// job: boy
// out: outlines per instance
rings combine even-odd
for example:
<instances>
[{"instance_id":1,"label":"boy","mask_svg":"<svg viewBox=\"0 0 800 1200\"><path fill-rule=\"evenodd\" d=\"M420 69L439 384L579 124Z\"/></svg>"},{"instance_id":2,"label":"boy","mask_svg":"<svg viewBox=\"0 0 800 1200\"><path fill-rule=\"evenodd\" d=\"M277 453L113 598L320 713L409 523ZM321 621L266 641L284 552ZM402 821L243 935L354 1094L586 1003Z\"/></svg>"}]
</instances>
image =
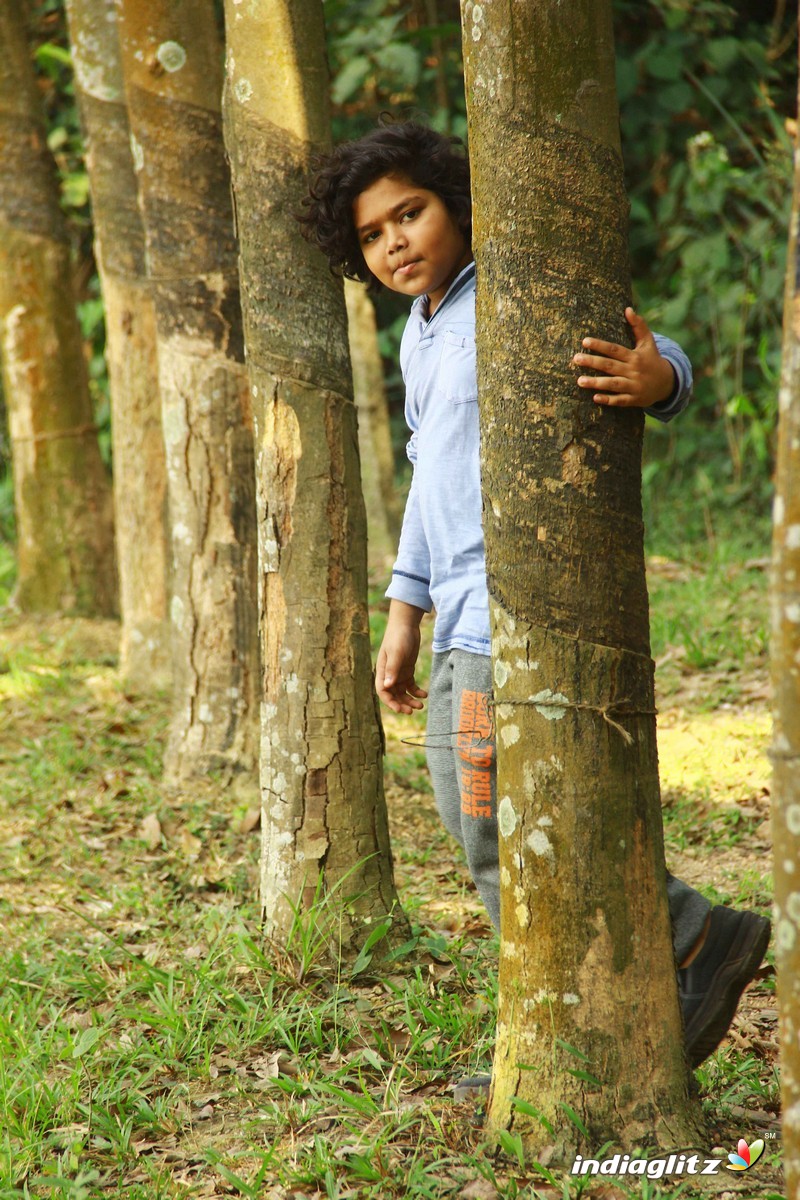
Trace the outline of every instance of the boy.
<instances>
[{"instance_id":1,"label":"boy","mask_svg":"<svg viewBox=\"0 0 800 1200\"><path fill-rule=\"evenodd\" d=\"M490 633L482 531L475 345L475 269L471 248L471 218L468 163L451 140L411 121L380 127L357 141L340 146L324 160L313 183L303 219L308 237L321 246L334 271L414 298L400 351L411 437L406 450L414 468L391 585L389 622L377 658L375 684L381 701L398 714L421 709L428 694L415 680L422 617L436 609L428 718L428 760L438 809L445 825L465 850L470 871L495 926L499 927L499 884L494 755L489 729L488 714L491 691ZM770 923L755 914L711 906L698 892L668 875L668 892L688 1058L693 1068L715 1049L730 1026L741 992L758 969L769 940ZM691 366L678 345L653 333L630 307L625 312L636 342L633 349L588 337L573 362L584 371L576 380L598 405L643 407L660 420L669 420L687 405L692 385Z\"/></svg>"}]
</instances>

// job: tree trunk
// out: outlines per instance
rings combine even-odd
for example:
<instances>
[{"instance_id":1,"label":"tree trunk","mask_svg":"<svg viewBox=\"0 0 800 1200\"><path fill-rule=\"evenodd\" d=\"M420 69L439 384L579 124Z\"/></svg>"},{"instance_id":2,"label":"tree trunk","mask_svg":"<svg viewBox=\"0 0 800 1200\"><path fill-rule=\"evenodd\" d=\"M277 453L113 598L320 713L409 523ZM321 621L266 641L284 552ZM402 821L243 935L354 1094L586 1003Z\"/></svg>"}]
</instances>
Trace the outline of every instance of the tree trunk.
<instances>
[{"instance_id":1,"label":"tree trunk","mask_svg":"<svg viewBox=\"0 0 800 1200\"><path fill-rule=\"evenodd\" d=\"M775 935L779 1021L783 1131L782 1145L787 1197L800 1194L800 893L796 878L800 861L800 621L800 259L798 237L800 218L800 160L796 147L794 185L785 295L782 373L779 406L778 445L773 533L773 566L771 608L771 663L774 729L772 750Z\"/></svg>"},{"instance_id":2,"label":"tree trunk","mask_svg":"<svg viewBox=\"0 0 800 1200\"><path fill-rule=\"evenodd\" d=\"M261 769L263 814L262 901L267 931L282 942L288 938L296 909L307 910L321 892L336 918L336 951L348 954L363 938L364 928L394 910L394 934L404 925L394 888L382 778L382 735L372 680L366 600L366 518L360 487L356 418L348 357L346 317L341 284L332 278L323 257L302 239L295 217L307 188L310 155L328 145L329 125L322 5L316 0L243 6L226 2L227 37L226 132L236 194L248 360L254 402L259 516L259 601L264 680Z\"/></svg>"},{"instance_id":3,"label":"tree trunk","mask_svg":"<svg viewBox=\"0 0 800 1200\"><path fill-rule=\"evenodd\" d=\"M256 760L257 710L256 540L251 405L244 361L235 238L219 111L223 59L210 0L152 0L147 5L121 0L120 40L134 156L145 229L148 267L155 298L163 430L166 453L172 558L171 600L174 706L166 764L168 778L176 780L213 770L253 772Z\"/></svg>"},{"instance_id":4,"label":"tree trunk","mask_svg":"<svg viewBox=\"0 0 800 1200\"><path fill-rule=\"evenodd\" d=\"M60 204L55 166L48 149L22 13L15 0L0 0L0 145L3 167L0 177L0 348L11 441L18 542L18 577L14 601L26 612L113 615L117 600L110 482L99 452L82 339L76 313L68 235Z\"/></svg>"},{"instance_id":5,"label":"tree trunk","mask_svg":"<svg viewBox=\"0 0 800 1200\"><path fill-rule=\"evenodd\" d=\"M640 495L641 411L602 409L580 394L571 360L585 334L625 341L624 307L629 300L625 199L618 134L610 3L576 0L567 21L560 0L503 0L482 6L465 0L463 21L478 280L477 313L485 537L492 626L497 741L502 923L499 1008L490 1122L495 1130L512 1127L534 1151L551 1144L560 1158L586 1146L570 1108L589 1131L589 1151L610 1140L625 1147L653 1142L680 1147L699 1132L689 1105L666 893ZM513 1107L515 1097L535 1107L542 1120Z\"/></svg>"},{"instance_id":6,"label":"tree trunk","mask_svg":"<svg viewBox=\"0 0 800 1200\"><path fill-rule=\"evenodd\" d=\"M378 346L375 310L365 286L353 280L346 280L344 288L348 322L348 334L355 403L358 411L358 431L363 490L367 513L368 533L368 561L373 568L385 575L392 563L399 535L400 521L394 484L394 469L388 409L382 363Z\"/></svg>"},{"instance_id":7,"label":"tree trunk","mask_svg":"<svg viewBox=\"0 0 800 1200\"><path fill-rule=\"evenodd\" d=\"M96 254L103 292L106 329L106 357L110 379L113 449L115 520L122 625L120 675L133 687L163 686L169 678L169 644L166 518L166 472L161 423L154 305L146 275L144 235L139 209L122 75L115 0L67 0L67 10L77 95L86 145L86 163L90 183Z\"/></svg>"}]
</instances>

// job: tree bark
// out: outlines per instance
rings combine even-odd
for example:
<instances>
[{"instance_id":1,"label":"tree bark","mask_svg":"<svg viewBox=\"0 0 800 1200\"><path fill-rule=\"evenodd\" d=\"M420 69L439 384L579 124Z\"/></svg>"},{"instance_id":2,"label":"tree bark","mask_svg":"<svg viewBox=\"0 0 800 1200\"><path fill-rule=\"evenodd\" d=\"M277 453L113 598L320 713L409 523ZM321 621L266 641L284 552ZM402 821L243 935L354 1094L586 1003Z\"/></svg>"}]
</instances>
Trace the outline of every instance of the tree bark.
<instances>
[{"instance_id":1,"label":"tree bark","mask_svg":"<svg viewBox=\"0 0 800 1200\"><path fill-rule=\"evenodd\" d=\"M782 377L780 386L776 486L773 519L773 549L771 607L771 660L773 720L772 766L775 932L780 1049L783 1139L782 1145L787 1197L800 1194L800 888L797 877L800 860L800 596L800 249L797 238L800 221L800 158L795 147L795 168L784 309Z\"/></svg>"},{"instance_id":2,"label":"tree bark","mask_svg":"<svg viewBox=\"0 0 800 1200\"><path fill-rule=\"evenodd\" d=\"M129 684L140 689L166 685L169 678L168 553L166 530L166 471L161 421L154 307L146 272L144 234L138 202L120 57L116 0L67 0L67 10L77 97L85 139L85 156L91 193L96 255L103 292L106 330L106 357L110 381L114 477L114 503L121 620L120 674Z\"/></svg>"},{"instance_id":3,"label":"tree bark","mask_svg":"<svg viewBox=\"0 0 800 1200\"><path fill-rule=\"evenodd\" d=\"M76 313L68 235L60 205L55 165L49 152L22 12L15 0L1 0L0 11L0 147L4 167L0 176L0 345L11 442L18 541L18 576L14 600L23 611L108 616L116 611L117 595L110 482L99 452L82 339Z\"/></svg>"},{"instance_id":4,"label":"tree bark","mask_svg":"<svg viewBox=\"0 0 800 1200\"><path fill-rule=\"evenodd\" d=\"M297 911L308 910L320 895L336 919L333 952L347 955L363 941L365 928L394 911L393 934L402 933L404 922L394 887L382 777L382 735L372 680L366 599L366 517L360 488L356 417L348 357L346 316L341 284L332 278L323 257L302 239L295 217L307 188L310 155L327 147L330 137L322 7L318 0L243 6L226 2L227 41L226 134L236 194L248 362L254 402L259 523L259 601L264 683L261 764L262 804L262 902L267 933L285 943Z\"/></svg>"},{"instance_id":5,"label":"tree bark","mask_svg":"<svg viewBox=\"0 0 800 1200\"><path fill-rule=\"evenodd\" d=\"M388 409L381 356L378 348L375 310L365 286L353 280L345 280L344 289L348 321L349 350L352 367L354 396L358 415L358 431L363 490L367 513L368 535L368 561L373 568L383 574L390 568L399 535L400 520L394 483L394 469Z\"/></svg>"},{"instance_id":6,"label":"tree bark","mask_svg":"<svg viewBox=\"0 0 800 1200\"><path fill-rule=\"evenodd\" d=\"M235 236L221 128L222 55L210 0L154 0L146 5L120 0L120 41L134 157L145 230L148 268L155 298L162 420L166 452L172 559L171 599L174 705L166 762L167 777L175 781L212 770L252 773L256 762L257 712L256 542L251 405L244 362Z\"/></svg>"},{"instance_id":7,"label":"tree bark","mask_svg":"<svg viewBox=\"0 0 800 1200\"><path fill-rule=\"evenodd\" d=\"M666 892L640 494L641 411L598 408L580 393L571 359L587 333L620 343L627 339L623 314L629 299L625 198L618 132L610 3L576 0L567 20L559 0L466 0L462 7L478 277L477 314L485 538L490 599L497 741L502 923L498 1027L489 1118L492 1129L514 1128L533 1151L550 1144L561 1159L586 1146L571 1109L588 1130L590 1151L608 1140L627 1148L652 1142L681 1147L699 1133L689 1102ZM541 1117L525 1115L514 1098L532 1104Z\"/></svg>"}]
</instances>

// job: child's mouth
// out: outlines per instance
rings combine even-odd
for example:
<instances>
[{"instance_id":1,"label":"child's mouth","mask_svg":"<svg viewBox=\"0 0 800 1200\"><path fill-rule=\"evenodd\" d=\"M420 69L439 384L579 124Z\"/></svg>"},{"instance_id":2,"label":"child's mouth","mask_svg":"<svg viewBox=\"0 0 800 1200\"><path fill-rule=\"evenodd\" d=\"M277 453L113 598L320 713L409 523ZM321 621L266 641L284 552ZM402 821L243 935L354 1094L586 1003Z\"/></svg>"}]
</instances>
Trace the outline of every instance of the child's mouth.
<instances>
[{"instance_id":1,"label":"child's mouth","mask_svg":"<svg viewBox=\"0 0 800 1200\"><path fill-rule=\"evenodd\" d=\"M395 269L395 275L408 276L418 264L420 260L413 260L400 266Z\"/></svg>"}]
</instances>

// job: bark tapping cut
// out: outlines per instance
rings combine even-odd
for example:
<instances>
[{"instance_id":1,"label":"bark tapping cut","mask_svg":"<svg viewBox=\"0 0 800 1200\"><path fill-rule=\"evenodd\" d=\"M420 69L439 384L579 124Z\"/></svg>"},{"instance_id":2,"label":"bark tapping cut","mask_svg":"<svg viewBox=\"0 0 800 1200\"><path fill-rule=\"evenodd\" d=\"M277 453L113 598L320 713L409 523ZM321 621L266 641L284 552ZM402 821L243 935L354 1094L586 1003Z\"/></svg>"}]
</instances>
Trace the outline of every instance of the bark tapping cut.
<instances>
[{"instance_id":1,"label":"bark tapping cut","mask_svg":"<svg viewBox=\"0 0 800 1200\"><path fill-rule=\"evenodd\" d=\"M366 516L360 489L356 418L348 360L346 319L341 285L332 278L323 257L303 241L295 218L306 190L310 155L328 146L329 123L322 6L316 1L244 6L227 2L226 136L235 187L246 335L255 419L259 538L260 616L264 678L261 766L263 803L262 900L268 933L284 944L290 936L296 910L305 911L321 896L312 919L330 934L329 951L350 955L364 940L364 930L394 912L387 944L406 930L394 887L382 777L382 736L372 681L366 601Z\"/></svg>"},{"instance_id":2,"label":"bark tapping cut","mask_svg":"<svg viewBox=\"0 0 800 1200\"><path fill-rule=\"evenodd\" d=\"M795 147L795 175L785 293L782 372L779 405L777 470L773 520L773 568L771 606L771 664L774 727L772 748L776 955L781 1065L781 1086L783 1121L783 1157L787 1197L800 1194L800 892L797 880L800 846L800 264L798 236L800 220L800 158Z\"/></svg>"},{"instance_id":3,"label":"bark tapping cut","mask_svg":"<svg viewBox=\"0 0 800 1200\"><path fill-rule=\"evenodd\" d=\"M171 532L171 599L174 705L166 763L167 775L174 781L214 769L249 782L255 769L258 724L257 709L256 538L251 409L243 349L236 248L220 111L222 53L211 6L204 0L152 0L147 5L121 0L120 40L140 201L144 217L148 266L156 304L159 368Z\"/></svg>"},{"instance_id":4,"label":"bark tapping cut","mask_svg":"<svg viewBox=\"0 0 800 1200\"><path fill-rule=\"evenodd\" d=\"M112 415L116 544L120 589L121 636L120 672L128 684L139 689L165 686L169 678L169 631L167 590L166 479L158 381L155 315L145 264L144 233L138 203L120 55L115 0L68 0L67 7L75 83L85 141L97 259L102 283Z\"/></svg>"},{"instance_id":5,"label":"bark tapping cut","mask_svg":"<svg viewBox=\"0 0 800 1200\"><path fill-rule=\"evenodd\" d=\"M23 611L108 616L115 612L117 602L110 481L99 452L82 339L76 312L68 235L60 205L55 166L47 146L45 126L24 25L24 7L15 0L1 0L0 7L0 145L3 167L0 177L0 352L11 443L18 541L16 602Z\"/></svg>"},{"instance_id":6,"label":"bark tapping cut","mask_svg":"<svg viewBox=\"0 0 800 1200\"><path fill-rule=\"evenodd\" d=\"M478 282L478 357L485 529L493 637L502 899L500 1001L490 1121L495 1130L511 1126L538 1152L547 1144L561 1158L604 1143L683 1145L699 1132L688 1098L665 883L640 498L641 412L599 409L579 391L571 358L587 333L625 341L624 307L629 301L625 202L617 125L610 5L583 0L566 14L557 0L501 0L462 6ZM513 1107L514 1096L533 1103L542 1121ZM578 1115L590 1138L565 1117L566 1105Z\"/></svg>"}]
</instances>

